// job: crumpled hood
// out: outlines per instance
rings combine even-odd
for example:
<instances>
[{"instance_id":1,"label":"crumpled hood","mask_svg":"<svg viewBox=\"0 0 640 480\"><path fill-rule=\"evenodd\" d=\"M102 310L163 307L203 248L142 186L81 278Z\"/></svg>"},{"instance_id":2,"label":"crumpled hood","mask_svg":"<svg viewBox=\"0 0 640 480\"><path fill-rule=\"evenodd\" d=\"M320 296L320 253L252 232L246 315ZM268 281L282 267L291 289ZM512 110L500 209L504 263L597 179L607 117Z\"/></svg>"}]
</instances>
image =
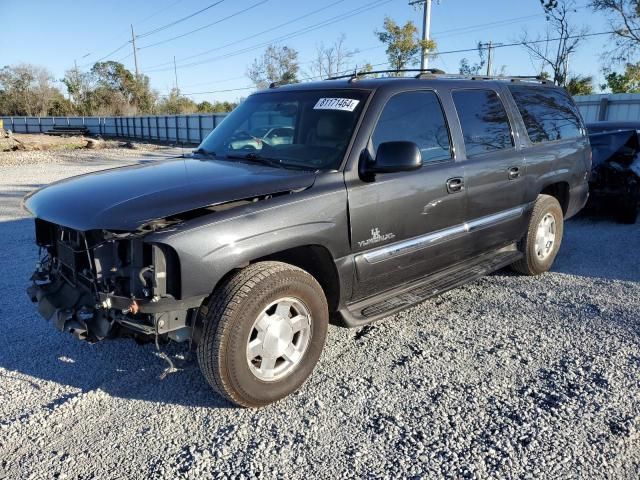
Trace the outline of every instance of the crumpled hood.
<instances>
[{"instance_id":1,"label":"crumpled hood","mask_svg":"<svg viewBox=\"0 0 640 480\"><path fill-rule=\"evenodd\" d=\"M314 184L315 172L291 170L243 162L189 158L181 158L139 166L122 167L65 179L30 193L24 198L24 205L35 217L78 230L109 229L114 230L133 231L149 221L212 205L258 196L307 188Z\"/></svg>"}]
</instances>

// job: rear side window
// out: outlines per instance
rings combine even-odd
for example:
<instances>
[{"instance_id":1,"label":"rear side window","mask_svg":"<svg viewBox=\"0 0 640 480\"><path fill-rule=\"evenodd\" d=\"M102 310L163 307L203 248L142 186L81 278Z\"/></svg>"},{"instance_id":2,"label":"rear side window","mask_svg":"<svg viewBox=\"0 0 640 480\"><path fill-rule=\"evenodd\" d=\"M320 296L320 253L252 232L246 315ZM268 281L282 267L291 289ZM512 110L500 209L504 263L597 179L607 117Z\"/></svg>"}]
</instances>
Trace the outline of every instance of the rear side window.
<instances>
[{"instance_id":1,"label":"rear side window","mask_svg":"<svg viewBox=\"0 0 640 480\"><path fill-rule=\"evenodd\" d=\"M435 93L431 91L414 91L396 94L388 100L379 119L372 136L372 143L375 152L381 143L392 141L410 141L417 144L421 152L423 163L451 159L451 153L448 129L440 103Z\"/></svg>"},{"instance_id":2,"label":"rear side window","mask_svg":"<svg viewBox=\"0 0 640 480\"><path fill-rule=\"evenodd\" d=\"M534 143L566 139L579 137L583 135L582 124L577 108L565 91L558 89L529 87L525 86L508 86L523 119L530 139Z\"/></svg>"},{"instance_id":3,"label":"rear side window","mask_svg":"<svg viewBox=\"0 0 640 480\"><path fill-rule=\"evenodd\" d=\"M473 90L459 90L452 93L453 98L461 125L467 154L469 158L494 151L510 148L514 146L510 125L506 111L502 102L494 90L475 89Z\"/></svg>"}]
</instances>

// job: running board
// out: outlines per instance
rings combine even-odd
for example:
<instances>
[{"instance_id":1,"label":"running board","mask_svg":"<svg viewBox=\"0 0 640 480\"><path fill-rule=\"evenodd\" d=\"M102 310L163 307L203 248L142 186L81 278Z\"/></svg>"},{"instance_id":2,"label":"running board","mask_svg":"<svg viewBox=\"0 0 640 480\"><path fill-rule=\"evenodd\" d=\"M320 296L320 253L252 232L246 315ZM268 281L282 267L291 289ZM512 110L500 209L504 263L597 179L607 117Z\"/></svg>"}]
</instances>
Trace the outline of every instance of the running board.
<instances>
[{"instance_id":1,"label":"running board","mask_svg":"<svg viewBox=\"0 0 640 480\"><path fill-rule=\"evenodd\" d=\"M509 265L522 258L523 255L514 244L501 249L455 265L437 273L375 296L356 302L347 305L346 309L339 310L345 325L349 327L356 327L367 324L398 312L448 290L475 280Z\"/></svg>"}]
</instances>

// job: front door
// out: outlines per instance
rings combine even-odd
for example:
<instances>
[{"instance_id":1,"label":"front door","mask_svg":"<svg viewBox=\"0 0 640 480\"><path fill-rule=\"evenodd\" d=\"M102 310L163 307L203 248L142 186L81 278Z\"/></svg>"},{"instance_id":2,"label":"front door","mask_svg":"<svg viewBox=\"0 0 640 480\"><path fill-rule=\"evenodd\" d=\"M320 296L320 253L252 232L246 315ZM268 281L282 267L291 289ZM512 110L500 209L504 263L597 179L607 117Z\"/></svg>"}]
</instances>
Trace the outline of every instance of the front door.
<instances>
[{"instance_id":1,"label":"front door","mask_svg":"<svg viewBox=\"0 0 640 480\"><path fill-rule=\"evenodd\" d=\"M462 258L464 243L465 177L463 165L453 159L449 130L438 96L430 89L395 94L389 98L383 108L368 145L369 154L373 156L381 143L392 141L411 141L417 144L422 154L423 166L417 171L378 175L370 182L360 181L349 185L348 192L352 241L357 277L354 289L354 300L363 298L434 272Z\"/></svg>"}]
</instances>

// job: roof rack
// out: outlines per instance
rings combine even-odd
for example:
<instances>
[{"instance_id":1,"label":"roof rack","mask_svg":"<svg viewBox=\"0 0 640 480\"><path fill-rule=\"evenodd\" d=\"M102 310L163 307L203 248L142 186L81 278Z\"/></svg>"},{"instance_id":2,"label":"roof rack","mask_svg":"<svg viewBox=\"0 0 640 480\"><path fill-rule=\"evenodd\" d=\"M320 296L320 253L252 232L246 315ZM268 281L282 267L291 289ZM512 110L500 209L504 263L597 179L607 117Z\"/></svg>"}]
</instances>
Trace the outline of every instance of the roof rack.
<instances>
[{"instance_id":1,"label":"roof rack","mask_svg":"<svg viewBox=\"0 0 640 480\"><path fill-rule=\"evenodd\" d=\"M418 72L421 74L425 73L434 74L445 74L445 72L439 69L394 69L390 70L384 70L366 71L354 72L350 74L343 75L327 78L327 80L331 80L346 79L355 80L362 76L378 74L389 73L393 73Z\"/></svg>"},{"instance_id":2,"label":"roof rack","mask_svg":"<svg viewBox=\"0 0 640 480\"><path fill-rule=\"evenodd\" d=\"M402 69L398 70L388 70L366 71L354 72L350 74L331 77L326 80L350 79L349 82L356 81L361 77L375 74L392 73L396 74L410 72L414 73L419 72L413 77L417 79L459 79L479 81L484 80L495 80L515 82L534 82L544 84L550 83L550 81L540 76L485 76L477 75L473 76L458 74L450 74L438 69Z\"/></svg>"}]
</instances>

